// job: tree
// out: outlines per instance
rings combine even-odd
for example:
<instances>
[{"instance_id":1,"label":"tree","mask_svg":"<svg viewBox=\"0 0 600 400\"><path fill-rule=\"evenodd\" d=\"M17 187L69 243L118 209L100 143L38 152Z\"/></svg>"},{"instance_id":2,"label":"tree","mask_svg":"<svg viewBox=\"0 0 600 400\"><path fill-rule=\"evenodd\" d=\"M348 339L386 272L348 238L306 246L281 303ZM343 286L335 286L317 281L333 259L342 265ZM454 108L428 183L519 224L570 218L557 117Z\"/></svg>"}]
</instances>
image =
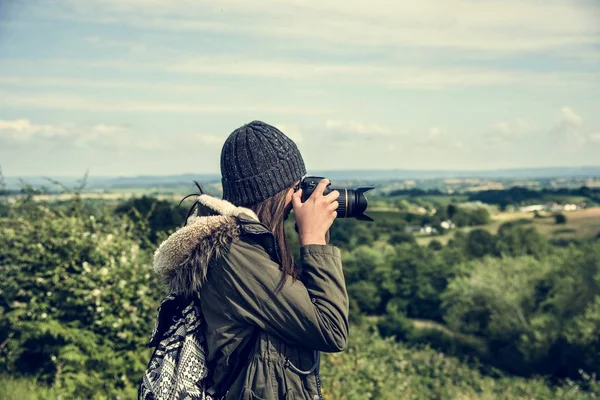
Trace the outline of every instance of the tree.
<instances>
[{"instance_id":1,"label":"tree","mask_svg":"<svg viewBox=\"0 0 600 400\"><path fill-rule=\"evenodd\" d=\"M0 168L0 195L2 195L7 192L7 187L5 181L4 174L3 176L1 165Z\"/></svg>"},{"instance_id":2,"label":"tree","mask_svg":"<svg viewBox=\"0 0 600 400\"><path fill-rule=\"evenodd\" d=\"M184 210L179 210L170 202L143 195L142 197L131 199L117 207L114 212L117 214L128 214L133 221L147 220L150 227L150 240L155 243L158 237L158 232L167 231L174 229L182 225L185 214Z\"/></svg>"},{"instance_id":3,"label":"tree","mask_svg":"<svg viewBox=\"0 0 600 400\"><path fill-rule=\"evenodd\" d=\"M447 213L448 218L453 219L458 209L454 204L449 204L447 208Z\"/></svg>"},{"instance_id":4,"label":"tree","mask_svg":"<svg viewBox=\"0 0 600 400\"><path fill-rule=\"evenodd\" d=\"M546 255L549 244L547 240L533 227L529 227L525 228L517 223L508 222L500 226L496 239L496 250L495 255L500 256L512 256L531 255L539 259Z\"/></svg>"},{"instance_id":5,"label":"tree","mask_svg":"<svg viewBox=\"0 0 600 400\"><path fill-rule=\"evenodd\" d=\"M346 280L349 284L354 282L365 281L375 282L375 271L384 261L383 253L369 246L363 245L353 249L348 257L344 261L343 266Z\"/></svg>"},{"instance_id":6,"label":"tree","mask_svg":"<svg viewBox=\"0 0 600 400\"><path fill-rule=\"evenodd\" d=\"M554 215L556 225L557 224L566 224L567 222L567 218L564 214L560 213L558 213Z\"/></svg>"},{"instance_id":7,"label":"tree","mask_svg":"<svg viewBox=\"0 0 600 400\"><path fill-rule=\"evenodd\" d=\"M467 252L469 257L474 258L478 258L482 257L486 255L490 255L494 253L496 244L494 236L486 230L482 229L476 229L468 233L467 240Z\"/></svg>"},{"instance_id":8,"label":"tree","mask_svg":"<svg viewBox=\"0 0 600 400\"><path fill-rule=\"evenodd\" d=\"M450 327L461 332L486 337L495 348L504 350L494 355L495 361L503 368L515 373L530 373L536 364L546 355L550 343L547 337L554 334L553 320L542 319L532 323L538 309L534 289L538 283L542 282L554 264L527 257L501 259L488 257L470 263L470 272L467 276L454 279L441 297L443 306L446 311L444 318Z\"/></svg>"},{"instance_id":9,"label":"tree","mask_svg":"<svg viewBox=\"0 0 600 400\"><path fill-rule=\"evenodd\" d=\"M416 243L416 239L415 238L412 234L403 232L394 232L396 233L392 233L388 241L389 243L393 245L403 243Z\"/></svg>"},{"instance_id":10,"label":"tree","mask_svg":"<svg viewBox=\"0 0 600 400\"><path fill-rule=\"evenodd\" d=\"M490 219L489 213L486 208L481 207L475 209L470 212L470 221L469 226L485 225L489 223Z\"/></svg>"},{"instance_id":11,"label":"tree","mask_svg":"<svg viewBox=\"0 0 600 400\"><path fill-rule=\"evenodd\" d=\"M381 301L381 297L378 289L375 283L367 281L360 281L350 284L347 289L349 297L354 299L357 303L361 311L368 314L374 313L378 308Z\"/></svg>"},{"instance_id":12,"label":"tree","mask_svg":"<svg viewBox=\"0 0 600 400\"><path fill-rule=\"evenodd\" d=\"M356 245L368 245L372 244L374 240L374 236L372 231L363 224L357 224L354 233L353 231L356 241Z\"/></svg>"},{"instance_id":13,"label":"tree","mask_svg":"<svg viewBox=\"0 0 600 400\"><path fill-rule=\"evenodd\" d=\"M437 251L442 249L443 248L443 244L438 240L435 239L429 242L428 247L432 250Z\"/></svg>"}]
</instances>

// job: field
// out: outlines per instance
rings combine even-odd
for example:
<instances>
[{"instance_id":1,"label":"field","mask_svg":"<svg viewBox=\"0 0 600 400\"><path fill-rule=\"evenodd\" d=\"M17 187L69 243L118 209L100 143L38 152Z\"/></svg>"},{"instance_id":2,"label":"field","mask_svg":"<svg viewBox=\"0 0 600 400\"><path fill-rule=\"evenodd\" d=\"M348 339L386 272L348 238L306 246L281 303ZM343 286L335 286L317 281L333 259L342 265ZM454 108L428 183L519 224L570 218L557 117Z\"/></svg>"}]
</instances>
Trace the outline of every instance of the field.
<instances>
[{"instance_id":1,"label":"field","mask_svg":"<svg viewBox=\"0 0 600 400\"><path fill-rule=\"evenodd\" d=\"M556 224L553 216L550 214L545 215L541 218L534 218L534 214L530 212L504 212L493 215L491 223L483 227L470 227L458 229L468 233L470 230L482 228L487 230L492 233L496 233L502 224L511 221L526 220L540 232L552 238L583 238L592 237L600 234L600 207L595 207L582 210L567 212L563 214L567 217L567 224ZM445 244L455 234L452 232L447 234L439 236L423 236L416 238L419 244L425 245L435 239Z\"/></svg>"}]
</instances>

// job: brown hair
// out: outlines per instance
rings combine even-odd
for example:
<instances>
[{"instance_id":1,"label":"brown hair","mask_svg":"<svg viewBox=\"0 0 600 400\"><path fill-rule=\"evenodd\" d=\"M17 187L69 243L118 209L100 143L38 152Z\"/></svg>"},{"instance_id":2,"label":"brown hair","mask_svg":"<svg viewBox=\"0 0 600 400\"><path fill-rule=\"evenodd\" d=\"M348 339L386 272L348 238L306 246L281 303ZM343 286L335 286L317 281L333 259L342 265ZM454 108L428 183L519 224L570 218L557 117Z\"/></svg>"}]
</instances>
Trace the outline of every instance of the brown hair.
<instances>
[{"instance_id":1,"label":"brown hair","mask_svg":"<svg viewBox=\"0 0 600 400\"><path fill-rule=\"evenodd\" d=\"M275 291L279 291L285 283L289 275L295 280L299 278L299 271L295 266L294 259L288 246L284 223L286 206L285 200L288 190L295 187L295 184L281 191L259 203L246 207L255 212L260 222L266 225L273 234L280 253L282 277ZM213 215L215 212L202 205L197 199L188 212L183 225L185 226L191 214L196 209L196 216ZM191 196L197 196L205 193L200 184L196 180L194 182L200 193L193 193L186 196L180 201L179 206L187 198Z\"/></svg>"},{"instance_id":2,"label":"brown hair","mask_svg":"<svg viewBox=\"0 0 600 400\"><path fill-rule=\"evenodd\" d=\"M282 277L275 291L279 291L283 286L290 275L294 281L299 278L299 271L295 266L293 256L288 246L284 225L285 213L286 206L285 201L286 195L289 189L295 186L291 186L274 195L261 202L247 207L254 211L261 223L265 224L274 235L281 259L281 263Z\"/></svg>"}]
</instances>

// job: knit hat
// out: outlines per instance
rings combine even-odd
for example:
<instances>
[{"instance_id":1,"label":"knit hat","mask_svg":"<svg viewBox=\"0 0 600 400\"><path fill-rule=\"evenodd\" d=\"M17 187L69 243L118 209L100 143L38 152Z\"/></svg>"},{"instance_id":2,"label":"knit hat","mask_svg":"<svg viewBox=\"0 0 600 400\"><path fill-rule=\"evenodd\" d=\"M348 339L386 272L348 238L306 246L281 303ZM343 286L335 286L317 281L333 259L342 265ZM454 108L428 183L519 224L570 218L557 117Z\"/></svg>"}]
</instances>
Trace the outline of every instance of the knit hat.
<instances>
[{"instance_id":1,"label":"knit hat","mask_svg":"<svg viewBox=\"0 0 600 400\"><path fill-rule=\"evenodd\" d=\"M239 206L247 206L256 204L268 198L289 187L306 174L306 168L302 157L295 143L277 128L260 121L253 121L233 131L224 143L221 154L221 169L223 192L223 199Z\"/></svg>"}]
</instances>

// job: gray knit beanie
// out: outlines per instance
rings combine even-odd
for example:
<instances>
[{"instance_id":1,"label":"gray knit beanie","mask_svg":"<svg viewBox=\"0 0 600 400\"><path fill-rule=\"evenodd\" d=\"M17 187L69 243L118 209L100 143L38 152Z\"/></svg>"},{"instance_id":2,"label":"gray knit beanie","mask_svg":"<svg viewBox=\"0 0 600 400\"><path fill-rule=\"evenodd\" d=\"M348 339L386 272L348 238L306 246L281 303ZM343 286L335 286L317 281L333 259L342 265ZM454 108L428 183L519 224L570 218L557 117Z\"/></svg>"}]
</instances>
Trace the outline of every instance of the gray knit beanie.
<instances>
[{"instance_id":1,"label":"gray knit beanie","mask_svg":"<svg viewBox=\"0 0 600 400\"><path fill-rule=\"evenodd\" d=\"M277 128L260 121L253 121L233 131L224 143L221 154L221 169L223 192L223 198L237 206L249 206L260 202L291 186L295 182L303 177L306 173L304 161L295 143Z\"/></svg>"}]
</instances>

